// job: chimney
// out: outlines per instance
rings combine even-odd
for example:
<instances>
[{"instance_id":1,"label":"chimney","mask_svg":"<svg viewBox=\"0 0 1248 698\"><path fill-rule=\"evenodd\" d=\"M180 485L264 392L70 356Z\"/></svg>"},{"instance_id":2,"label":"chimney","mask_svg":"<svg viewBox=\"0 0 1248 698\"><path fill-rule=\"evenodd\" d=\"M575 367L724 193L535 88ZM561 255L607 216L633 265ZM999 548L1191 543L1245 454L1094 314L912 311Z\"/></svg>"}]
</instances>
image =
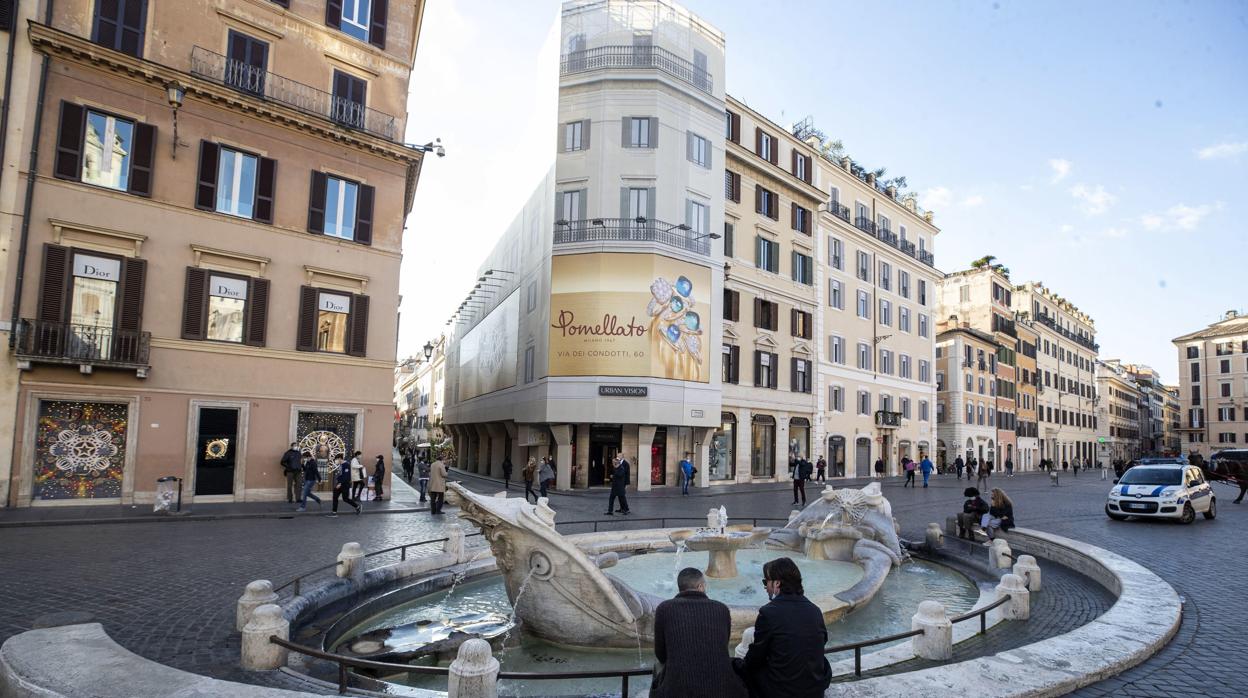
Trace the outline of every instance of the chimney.
<instances>
[{"instance_id":1,"label":"chimney","mask_svg":"<svg viewBox=\"0 0 1248 698\"><path fill-rule=\"evenodd\" d=\"M886 190L890 198L896 199L897 193L897 187L889 185Z\"/></svg>"},{"instance_id":2,"label":"chimney","mask_svg":"<svg viewBox=\"0 0 1248 698\"><path fill-rule=\"evenodd\" d=\"M874 185L876 178L874 173L866 173L866 182L870 185Z\"/></svg>"},{"instance_id":3,"label":"chimney","mask_svg":"<svg viewBox=\"0 0 1248 698\"><path fill-rule=\"evenodd\" d=\"M817 150L821 148L822 144L817 136L812 135L807 137L805 141L806 144Z\"/></svg>"},{"instance_id":4,"label":"chimney","mask_svg":"<svg viewBox=\"0 0 1248 698\"><path fill-rule=\"evenodd\" d=\"M844 156L841 160L841 166L846 172L850 172L852 168L851 166L852 164L851 158L848 156Z\"/></svg>"},{"instance_id":5,"label":"chimney","mask_svg":"<svg viewBox=\"0 0 1248 698\"><path fill-rule=\"evenodd\" d=\"M1239 317L1238 311L1234 310L1225 311L1224 320L1231 320L1235 319Z\"/></svg>"}]
</instances>

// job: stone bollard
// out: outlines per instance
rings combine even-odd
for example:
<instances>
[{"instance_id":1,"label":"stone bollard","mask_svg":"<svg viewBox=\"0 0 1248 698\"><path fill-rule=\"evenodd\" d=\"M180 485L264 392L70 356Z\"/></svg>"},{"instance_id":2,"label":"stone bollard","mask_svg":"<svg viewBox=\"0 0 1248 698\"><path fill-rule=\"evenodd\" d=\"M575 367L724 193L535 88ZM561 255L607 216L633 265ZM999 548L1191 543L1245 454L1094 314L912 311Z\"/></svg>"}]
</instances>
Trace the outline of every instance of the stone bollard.
<instances>
[{"instance_id":1,"label":"stone bollard","mask_svg":"<svg viewBox=\"0 0 1248 698\"><path fill-rule=\"evenodd\" d=\"M928 524L925 537L927 547L930 551L943 545L943 533L939 523L933 522Z\"/></svg>"},{"instance_id":2,"label":"stone bollard","mask_svg":"<svg viewBox=\"0 0 1248 698\"><path fill-rule=\"evenodd\" d=\"M270 641L270 637L275 635L284 640L289 640L289 622L284 616L281 608L275 604L265 604L255 609L250 619L242 631L241 646L241 666L246 671L264 671L275 670L285 665L288 657L288 650Z\"/></svg>"},{"instance_id":3,"label":"stone bollard","mask_svg":"<svg viewBox=\"0 0 1248 698\"><path fill-rule=\"evenodd\" d=\"M497 676L499 672L499 663L492 655L490 642L477 638L472 638L460 645L456 658L450 665L448 679L448 698L497 698Z\"/></svg>"},{"instance_id":4,"label":"stone bollard","mask_svg":"<svg viewBox=\"0 0 1248 698\"><path fill-rule=\"evenodd\" d=\"M242 631L250 619L255 609L266 604L273 604L277 602L278 596L273 590L272 583L268 580L257 580L247 584L244 593L238 600L236 608L236 630Z\"/></svg>"},{"instance_id":5,"label":"stone bollard","mask_svg":"<svg viewBox=\"0 0 1248 698\"><path fill-rule=\"evenodd\" d=\"M997 600L1007 596L1012 600L999 608L1003 620L1028 620L1030 613L1029 592L1023 582L1022 578L1014 574L1010 573L1004 575L995 589Z\"/></svg>"},{"instance_id":6,"label":"stone bollard","mask_svg":"<svg viewBox=\"0 0 1248 698\"><path fill-rule=\"evenodd\" d=\"M945 530L946 535L953 537L959 537L958 524L958 520L956 514L946 517Z\"/></svg>"},{"instance_id":7,"label":"stone bollard","mask_svg":"<svg viewBox=\"0 0 1248 698\"><path fill-rule=\"evenodd\" d=\"M465 541L465 534L461 525L456 523L448 525L447 530L447 539L443 545L443 553L453 555L456 564L465 562L467 559Z\"/></svg>"},{"instance_id":8,"label":"stone bollard","mask_svg":"<svg viewBox=\"0 0 1248 698\"><path fill-rule=\"evenodd\" d=\"M365 569L364 556L362 548L358 542L348 542L343 545L341 551L337 557L336 575L340 578L344 578L358 581L363 578Z\"/></svg>"},{"instance_id":9,"label":"stone bollard","mask_svg":"<svg viewBox=\"0 0 1248 698\"><path fill-rule=\"evenodd\" d=\"M734 656L739 659L744 659L750 646L754 642L755 630L752 626L745 629L741 640L735 649Z\"/></svg>"},{"instance_id":10,"label":"stone bollard","mask_svg":"<svg viewBox=\"0 0 1248 698\"><path fill-rule=\"evenodd\" d=\"M912 630L923 630L923 634L912 638L912 648L917 657L930 660L951 660L953 655L952 623L948 617L944 605L931 599L920 603L917 612L912 618Z\"/></svg>"},{"instance_id":11,"label":"stone bollard","mask_svg":"<svg viewBox=\"0 0 1248 698\"><path fill-rule=\"evenodd\" d=\"M1006 540L1002 538L996 538L991 541L989 552L989 557L990 567L997 569L1010 569L1013 564L1012 552Z\"/></svg>"},{"instance_id":12,"label":"stone bollard","mask_svg":"<svg viewBox=\"0 0 1248 698\"><path fill-rule=\"evenodd\" d=\"M1034 557L1030 555L1020 555L1012 568L1012 573L1025 580L1025 584L1028 590L1033 593L1041 590L1041 571Z\"/></svg>"}]
</instances>

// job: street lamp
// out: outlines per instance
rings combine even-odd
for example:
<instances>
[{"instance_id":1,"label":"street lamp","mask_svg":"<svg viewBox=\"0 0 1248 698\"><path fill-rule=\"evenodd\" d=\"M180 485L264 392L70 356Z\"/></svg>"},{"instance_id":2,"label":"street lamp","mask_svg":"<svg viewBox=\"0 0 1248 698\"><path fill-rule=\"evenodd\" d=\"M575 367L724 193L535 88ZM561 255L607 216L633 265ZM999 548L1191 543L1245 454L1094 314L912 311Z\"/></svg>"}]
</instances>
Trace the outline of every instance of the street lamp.
<instances>
[{"instance_id":1,"label":"street lamp","mask_svg":"<svg viewBox=\"0 0 1248 698\"><path fill-rule=\"evenodd\" d=\"M415 150L426 153L431 152L435 153L438 158L445 157L445 151L440 138L436 138L434 142L427 143L423 145L404 144Z\"/></svg>"},{"instance_id":2,"label":"street lamp","mask_svg":"<svg viewBox=\"0 0 1248 698\"><path fill-rule=\"evenodd\" d=\"M423 347L423 351L426 359L429 359L433 353L434 347L431 341L427 341Z\"/></svg>"},{"instance_id":3,"label":"street lamp","mask_svg":"<svg viewBox=\"0 0 1248 698\"><path fill-rule=\"evenodd\" d=\"M176 81L172 81L166 84L167 95L167 99L172 109L173 117L171 158L176 160L176 152L179 145L178 132L178 123L177 119L178 111L182 105L185 97L186 88Z\"/></svg>"}]
</instances>

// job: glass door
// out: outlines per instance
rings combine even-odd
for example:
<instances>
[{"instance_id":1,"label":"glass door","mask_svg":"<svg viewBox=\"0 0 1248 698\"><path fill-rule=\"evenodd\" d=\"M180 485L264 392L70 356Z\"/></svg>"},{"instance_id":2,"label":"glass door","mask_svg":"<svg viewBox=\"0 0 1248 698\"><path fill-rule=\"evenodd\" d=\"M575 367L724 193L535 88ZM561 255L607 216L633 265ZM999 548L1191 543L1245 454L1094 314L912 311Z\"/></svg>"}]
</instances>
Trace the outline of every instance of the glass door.
<instances>
[{"instance_id":1,"label":"glass door","mask_svg":"<svg viewBox=\"0 0 1248 698\"><path fill-rule=\"evenodd\" d=\"M231 408L200 408L197 441L195 495L234 495L234 480L237 443L238 410Z\"/></svg>"}]
</instances>

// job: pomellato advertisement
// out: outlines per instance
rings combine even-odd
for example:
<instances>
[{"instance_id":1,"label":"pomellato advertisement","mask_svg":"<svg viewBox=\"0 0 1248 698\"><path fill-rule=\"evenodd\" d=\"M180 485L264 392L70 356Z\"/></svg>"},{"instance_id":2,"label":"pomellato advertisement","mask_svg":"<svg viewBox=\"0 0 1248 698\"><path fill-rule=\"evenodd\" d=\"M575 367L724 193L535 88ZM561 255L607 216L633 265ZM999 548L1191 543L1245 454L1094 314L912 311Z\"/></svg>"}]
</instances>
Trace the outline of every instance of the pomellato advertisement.
<instances>
[{"instance_id":1,"label":"pomellato advertisement","mask_svg":"<svg viewBox=\"0 0 1248 698\"><path fill-rule=\"evenodd\" d=\"M621 376L666 378L709 383L708 327L712 317L710 269L656 254L596 253L553 256L549 343L550 376Z\"/></svg>"}]
</instances>

